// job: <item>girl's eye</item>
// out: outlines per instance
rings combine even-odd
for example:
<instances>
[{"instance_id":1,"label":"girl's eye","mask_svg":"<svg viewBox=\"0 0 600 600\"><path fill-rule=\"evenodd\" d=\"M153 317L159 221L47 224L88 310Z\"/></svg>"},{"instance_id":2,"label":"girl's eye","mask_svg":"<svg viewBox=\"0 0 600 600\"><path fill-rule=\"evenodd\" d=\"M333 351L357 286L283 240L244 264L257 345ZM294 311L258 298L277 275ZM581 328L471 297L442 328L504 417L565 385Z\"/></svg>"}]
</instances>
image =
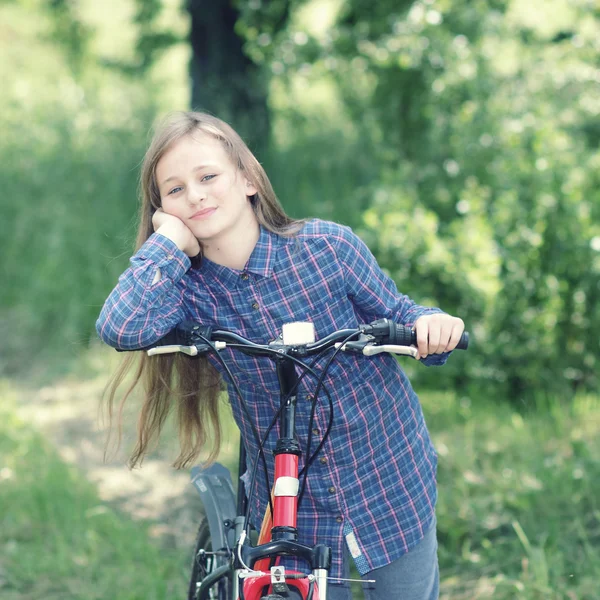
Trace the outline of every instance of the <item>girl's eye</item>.
<instances>
[{"instance_id":1,"label":"girl's eye","mask_svg":"<svg viewBox=\"0 0 600 600\"><path fill-rule=\"evenodd\" d=\"M212 179L217 176L214 174L209 174L211 175L206 175L200 180L203 182L208 181Z\"/></svg>"},{"instance_id":2,"label":"girl's eye","mask_svg":"<svg viewBox=\"0 0 600 600\"><path fill-rule=\"evenodd\" d=\"M179 185L168 192L168 195L170 195L177 192L182 189Z\"/></svg>"}]
</instances>

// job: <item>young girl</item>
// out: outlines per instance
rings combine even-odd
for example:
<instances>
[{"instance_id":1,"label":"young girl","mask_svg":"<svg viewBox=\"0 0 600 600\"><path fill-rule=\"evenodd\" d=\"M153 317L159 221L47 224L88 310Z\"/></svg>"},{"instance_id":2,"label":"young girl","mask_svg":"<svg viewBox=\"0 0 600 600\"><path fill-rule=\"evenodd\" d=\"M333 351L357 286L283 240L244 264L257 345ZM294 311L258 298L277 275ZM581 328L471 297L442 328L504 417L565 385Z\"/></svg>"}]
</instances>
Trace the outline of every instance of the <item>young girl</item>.
<instances>
[{"instance_id":1,"label":"young girl","mask_svg":"<svg viewBox=\"0 0 600 600\"><path fill-rule=\"evenodd\" d=\"M229 125L210 115L190 112L172 115L156 133L144 159L141 178L142 202L138 249L103 308L96 327L101 338L112 347L131 350L150 346L185 319L237 332L262 344L277 338L284 322L313 321L318 338L336 330L386 317L417 329L419 358L426 364L442 365L464 331L463 322L436 309L419 306L398 291L393 281L382 272L368 248L349 228L319 220L293 220L285 214L261 165ZM316 539L332 547L332 577L347 577L350 555L362 577L377 579L375 588L366 592L373 599L406 598L412 600L432 600L438 597L438 574L435 518L437 457L428 434L419 402L399 364L390 354L369 358L341 352L325 380L334 401L334 426L311 472L298 516L299 542L312 546ZM174 466L189 466L207 443L207 432L212 429L213 457L219 446L217 403L220 387L219 364L214 358L142 357L134 382L145 380L145 400L140 413L137 444L130 464L140 463L150 443L159 434L172 402L177 402L181 453ZM225 357L242 388L255 425L263 431L280 405L274 362L224 350ZM298 391L297 424L299 440L305 447L314 383L305 377ZM251 463L258 455L256 442L235 394L229 400ZM320 400L312 436L317 444L327 426L329 404ZM258 478L253 515L264 515L269 493L262 477ZM351 598L346 584L330 585L331 600ZM114 379L110 403L131 362L133 353Z\"/></svg>"}]
</instances>

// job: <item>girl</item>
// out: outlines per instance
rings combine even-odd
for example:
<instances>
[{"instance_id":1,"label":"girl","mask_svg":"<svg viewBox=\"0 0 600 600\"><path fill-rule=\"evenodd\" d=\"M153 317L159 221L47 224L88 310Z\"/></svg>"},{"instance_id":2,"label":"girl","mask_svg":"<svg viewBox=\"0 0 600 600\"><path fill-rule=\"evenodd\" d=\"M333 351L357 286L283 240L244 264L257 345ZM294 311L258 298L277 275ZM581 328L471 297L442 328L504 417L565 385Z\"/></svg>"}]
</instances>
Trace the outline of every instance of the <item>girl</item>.
<instances>
[{"instance_id":1,"label":"girl","mask_svg":"<svg viewBox=\"0 0 600 600\"><path fill-rule=\"evenodd\" d=\"M229 125L210 115L190 112L172 115L156 133L144 159L141 176L142 208L136 254L107 300L97 322L97 332L106 343L121 350L148 347L185 319L227 329L264 344L278 337L284 322L313 321L318 336L383 317L416 328L419 357L427 364L443 364L460 339L464 322L437 309L419 306L398 291L393 281L383 273L365 244L346 227L318 220L293 220L285 214L261 165ZM298 517L299 542L313 546L316 539L333 547L332 577L345 577L350 554L361 576L378 580L375 589L367 591L369 599L406 598L413 600L432 600L438 597L438 574L435 518L437 457L428 434L419 402L398 362L388 354L371 358L341 353L324 381L333 395L335 421L329 437L311 473ZM183 356L142 357L133 385L145 379L145 400L140 413L137 442L130 465L140 463L150 443L159 433L174 398L177 402L181 452L174 466L189 466L206 444L209 428L214 442L211 458L217 454L220 440L217 409L220 364L212 357L191 360ZM225 357L243 388L255 425L266 427L280 404L274 363L228 352ZM297 420L300 443L305 443L312 398L310 378L304 378L298 392ZM251 463L259 453L248 422L234 394L229 400ZM319 438L326 429L329 408L325 403L317 412L312 438ZM253 514L264 514L269 492L260 477ZM131 354L113 381L109 401L112 407L115 391L135 357ZM329 586L332 600L350 599L350 591L344 584Z\"/></svg>"}]
</instances>

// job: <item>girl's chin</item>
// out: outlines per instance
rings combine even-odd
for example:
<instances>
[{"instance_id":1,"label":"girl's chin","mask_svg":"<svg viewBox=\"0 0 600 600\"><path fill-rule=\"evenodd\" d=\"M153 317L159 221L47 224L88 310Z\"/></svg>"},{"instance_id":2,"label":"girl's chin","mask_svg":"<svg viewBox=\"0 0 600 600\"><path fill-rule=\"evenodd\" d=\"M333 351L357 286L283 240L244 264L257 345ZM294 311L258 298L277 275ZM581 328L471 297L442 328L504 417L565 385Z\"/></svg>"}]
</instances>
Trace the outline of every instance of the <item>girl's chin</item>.
<instances>
[{"instance_id":1,"label":"girl's chin","mask_svg":"<svg viewBox=\"0 0 600 600\"><path fill-rule=\"evenodd\" d=\"M207 243L219 236L220 230L214 227L198 227L200 226L192 227L190 228L193 234L200 243L203 244Z\"/></svg>"}]
</instances>

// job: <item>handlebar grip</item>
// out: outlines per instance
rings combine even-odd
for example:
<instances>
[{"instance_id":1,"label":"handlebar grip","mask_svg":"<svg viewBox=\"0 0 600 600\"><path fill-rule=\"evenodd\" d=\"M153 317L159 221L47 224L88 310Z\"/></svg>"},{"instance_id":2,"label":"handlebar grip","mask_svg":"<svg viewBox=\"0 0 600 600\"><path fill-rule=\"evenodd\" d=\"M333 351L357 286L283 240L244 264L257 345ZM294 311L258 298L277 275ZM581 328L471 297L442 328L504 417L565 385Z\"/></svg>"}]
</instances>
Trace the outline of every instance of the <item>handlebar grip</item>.
<instances>
[{"instance_id":1,"label":"handlebar grip","mask_svg":"<svg viewBox=\"0 0 600 600\"><path fill-rule=\"evenodd\" d=\"M211 340L212 328L209 326L203 326L193 321L182 321L174 327L171 331L149 346L137 349L140 351L146 351L155 348L165 346L196 346L199 353L210 348L199 336ZM126 352L131 350L124 350L117 348L117 352Z\"/></svg>"},{"instance_id":2,"label":"handlebar grip","mask_svg":"<svg viewBox=\"0 0 600 600\"><path fill-rule=\"evenodd\" d=\"M395 332L390 338L394 337L392 342L391 338L389 343L401 345L417 345L417 335L414 329L399 324L395 324ZM465 350L468 348L469 340L469 333L464 331L455 349Z\"/></svg>"},{"instance_id":3,"label":"handlebar grip","mask_svg":"<svg viewBox=\"0 0 600 600\"><path fill-rule=\"evenodd\" d=\"M465 350L469 349L468 348L469 342L469 332L464 331L456 347L456 349Z\"/></svg>"}]
</instances>

